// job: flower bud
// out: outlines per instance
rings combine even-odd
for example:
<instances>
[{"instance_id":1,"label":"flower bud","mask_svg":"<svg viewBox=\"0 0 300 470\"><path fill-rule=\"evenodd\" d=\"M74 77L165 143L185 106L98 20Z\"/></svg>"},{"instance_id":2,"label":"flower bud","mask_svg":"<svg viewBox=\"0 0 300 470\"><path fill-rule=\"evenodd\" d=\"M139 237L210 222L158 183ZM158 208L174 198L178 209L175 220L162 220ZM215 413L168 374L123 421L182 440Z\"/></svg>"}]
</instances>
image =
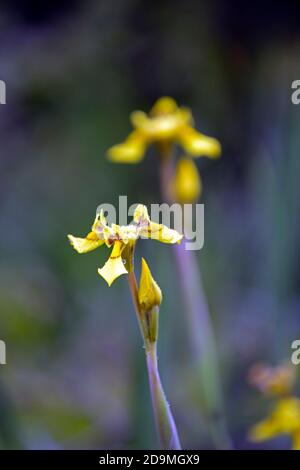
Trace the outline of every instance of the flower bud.
<instances>
[{"instance_id":1,"label":"flower bud","mask_svg":"<svg viewBox=\"0 0 300 470\"><path fill-rule=\"evenodd\" d=\"M138 294L139 298L139 302L142 310L145 312L152 310L155 307L159 307L162 301L162 293L160 288L152 277L151 272L144 258L142 258L141 271L139 290Z\"/></svg>"},{"instance_id":2,"label":"flower bud","mask_svg":"<svg viewBox=\"0 0 300 470\"><path fill-rule=\"evenodd\" d=\"M173 190L176 201L182 204L187 203L191 203L195 202L199 198L201 191L202 187L201 182L196 165L191 159L182 157L177 164L176 171L173 183Z\"/></svg>"}]
</instances>

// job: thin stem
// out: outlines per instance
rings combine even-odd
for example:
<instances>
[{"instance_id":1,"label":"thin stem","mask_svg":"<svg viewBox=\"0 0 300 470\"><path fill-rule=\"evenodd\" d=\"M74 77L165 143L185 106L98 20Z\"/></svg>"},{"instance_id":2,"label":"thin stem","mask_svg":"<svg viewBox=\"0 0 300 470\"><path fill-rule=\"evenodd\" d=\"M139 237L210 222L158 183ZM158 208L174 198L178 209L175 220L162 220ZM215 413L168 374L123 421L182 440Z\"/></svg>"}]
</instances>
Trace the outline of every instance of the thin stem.
<instances>
[{"instance_id":1,"label":"thin stem","mask_svg":"<svg viewBox=\"0 0 300 470\"><path fill-rule=\"evenodd\" d=\"M202 279L199 265L195 252L185 250L183 244L175 247L174 252L184 299L187 309L188 320L190 339L193 350L195 367L199 374L201 390L205 400L206 410L208 417L209 428L211 437L217 448L226 449L231 448L231 441L227 431L223 408L223 399L221 387L217 353L214 335L207 302L202 283ZM165 202L170 204L175 202L172 198L170 190L170 183L173 179L174 173L173 159L170 154L161 157L160 174L161 192Z\"/></svg>"},{"instance_id":2,"label":"thin stem","mask_svg":"<svg viewBox=\"0 0 300 470\"><path fill-rule=\"evenodd\" d=\"M160 184L161 192L164 202L170 203L174 202L172 196L172 189L171 185L173 177L174 171L174 165L171 153L171 149L168 149L168 152L161 156L160 161Z\"/></svg>"},{"instance_id":3,"label":"thin stem","mask_svg":"<svg viewBox=\"0 0 300 470\"><path fill-rule=\"evenodd\" d=\"M146 331L146 324L143 320L138 297L138 290L137 283L134 271L130 271L128 275L129 286L132 297L139 326L143 339L145 350L148 374L153 410L155 419L156 427L161 446L165 450L177 450L181 449L180 443L174 419L165 395L158 371L156 342L150 342Z\"/></svg>"},{"instance_id":4,"label":"thin stem","mask_svg":"<svg viewBox=\"0 0 300 470\"><path fill-rule=\"evenodd\" d=\"M148 374L153 408L157 430L163 450L180 450L181 447L174 419L165 395L161 382L157 365L157 358L156 343L151 343L146 350L146 355Z\"/></svg>"},{"instance_id":5,"label":"thin stem","mask_svg":"<svg viewBox=\"0 0 300 470\"><path fill-rule=\"evenodd\" d=\"M231 442L226 427L223 408L223 400L221 388L219 367L214 335L210 319L209 311L202 284L201 274L194 251L185 251L183 245L179 245L175 247L174 252L184 298L187 310L189 329L195 367L199 374L201 389L205 401L210 434L217 448L226 449L231 448Z\"/></svg>"},{"instance_id":6,"label":"thin stem","mask_svg":"<svg viewBox=\"0 0 300 470\"><path fill-rule=\"evenodd\" d=\"M133 301L134 305L134 309L136 314L136 316L140 331L142 335L142 336L144 340L144 337L142 321L140 313L140 308L138 296L138 289L137 282L135 274L133 270L131 270L128 274L128 279L129 287Z\"/></svg>"}]
</instances>

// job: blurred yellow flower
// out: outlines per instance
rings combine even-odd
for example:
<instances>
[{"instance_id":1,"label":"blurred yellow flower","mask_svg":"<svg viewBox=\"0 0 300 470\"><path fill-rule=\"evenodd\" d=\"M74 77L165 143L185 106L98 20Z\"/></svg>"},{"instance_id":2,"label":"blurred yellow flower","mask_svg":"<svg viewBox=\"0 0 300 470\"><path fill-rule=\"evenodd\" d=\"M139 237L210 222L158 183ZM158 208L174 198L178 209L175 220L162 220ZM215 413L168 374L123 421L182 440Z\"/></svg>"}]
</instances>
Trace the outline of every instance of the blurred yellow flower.
<instances>
[{"instance_id":1,"label":"blurred yellow flower","mask_svg":"<svg viewBox=\"0 0 300 470\"><path fill-rule=\"evenodd\" d=\"M107 154L111 161L118 163L137 163L141 161L144 156L147 149L152 143L156 143L162 146L175 143L181 146L185 152L194 157L205 156L213 158L219 157L221 152L220 143L215 139L207 136L197 131L194 127L194 121L190 110L185 107L179 107L174 99L167 97L162 97L156 102L148 115L141 111L134 111L131 115L131 122L134 128L124 142L113 146L108 150Z\"/></svg>"},{"instance_id":2,"label":"blurred yellow flower","mask_svg":"<svg viewBox=\"0 0 300 470\"><path fill-rule=\"evenodd\" d=\"M266 365L262 364L255 364L250 370L249 376L249 380L252 385L256 386L259 390L267 395L274 396L286 395L290 393L295 381L295 368L290 364L281 364L276 367L270 367Z\"/></svg>"},{"instance_id":3,"label":"blurred yellow flower","mask_svg":"<svg viewBox=\"0 0 300 470\"><path fill-rule=\"evenodd\" d=\"M300 450L300 399L293 397L279 399L269 417L255 425L251 430L249 436L252 441L260 442L266 440L271 439L281 434L287 434L291 436L292 442L292 448L295 450Z\"/></svg>"},{"instance_id":4,"label":"blurred yellow flower","mask_svg":"<svg viewBox=\"0 0 300 470\"><path fill-rule=\"evenodd\" d=\"M85 238L79 238L72 235L68 235L69 241L78 253L85 253L93 250L104 244L108 247L112 247L112 251L108 260L102 268L98 269L98 273L103 277L110 286L116 278L123 274L128 273L131 265L135 244L138 238L148 238L155 239L164 243L180 243L182 236L177 231L170 229L164 225L156 223L151 221L146 207L142 205L138 205L135 210L132 224L125 226L121 226L114 224L108 226L102 210L96 217L92 229Z\"/></svg>"},{"instance_id":5,"label":"blurred yellow flower","mask_svg":"<svg viewBox=\"0 0 300 470\"><path fill-rule=\"evenodd\" d=\"M202 186L200 177L196 166L194 162L189 158L181 157L177 163L175 175L173 181L173 188L172 188L174 199L178 202L182 204L195 202L199 197L201 193Z\"/></svg>"}]
</instances>

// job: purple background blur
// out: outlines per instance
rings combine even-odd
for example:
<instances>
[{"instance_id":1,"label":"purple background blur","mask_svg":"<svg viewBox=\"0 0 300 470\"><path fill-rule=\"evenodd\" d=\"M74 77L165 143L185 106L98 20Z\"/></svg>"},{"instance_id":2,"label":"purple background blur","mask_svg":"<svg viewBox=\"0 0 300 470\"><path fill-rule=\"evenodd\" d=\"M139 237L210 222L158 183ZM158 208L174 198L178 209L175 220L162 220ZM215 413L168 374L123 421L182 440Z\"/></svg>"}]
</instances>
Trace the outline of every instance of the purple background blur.
<instances>
[{"instance_id":1,"label":"purple background blur","mask_svg":"<svg viewBox=\"0 0 300 470\"><path fill-rule=\"evenodd\" d=\"M7 105L0 105L0 338L7 344L7 365L0 367L0 448L60 449L65 448L156 448L156 443L142 347L125 278L121 278L109 289L96 273L109 253L105 249L80 257L67 244L66 233L84 235L89 230L97 206L103 202L117 203L119 193L129 196L129 204L159 202L158 164L153 150L139 166L117 166L105 160L105 149L123 139L130 130L129 113L136 108L147 111L158 97L168 94L192 108L198 129L221 140L224 152L220 161L197 160L204 187L205 219L205 247L198 255L215 328L230 432L237 448L289 448L289 440L282 437L256 447L247 440L248 427L267 414L268 402L247 384L248 367L259 360L274 364L291 356L291 342L300 337L299 261L300 149L300 107L291 104L291 82L300 78L300 7L293 2L230 2L179 0L160 2L134 0L23 2L15 1L0 2L0 78L7 83ZM138 245L138 256L145 255L165 295L160 318L159 356L161 373L185 448L209 448L195 383L185 317L170 247L144 241Z\"/></svg>"}]
</instances>

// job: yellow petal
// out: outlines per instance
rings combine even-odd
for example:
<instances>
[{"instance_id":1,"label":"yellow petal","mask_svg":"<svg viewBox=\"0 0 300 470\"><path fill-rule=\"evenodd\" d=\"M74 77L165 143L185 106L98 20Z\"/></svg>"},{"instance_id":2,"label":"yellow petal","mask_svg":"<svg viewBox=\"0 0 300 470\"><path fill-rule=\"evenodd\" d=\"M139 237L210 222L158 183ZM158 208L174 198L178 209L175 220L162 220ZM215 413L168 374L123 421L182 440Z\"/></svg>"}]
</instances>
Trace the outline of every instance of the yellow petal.
<instances>
[{"instance_id":1,"label":"yellow petal","mask_svg":"<svg viewBox=\"0 0 300 470\"><path fill-rule=\"evenodd\" d=\"M293 397L289 397L278 400L270 416L265 420L253 427L250 433L250 438L255 441L260 441L269 439L279 434L287 434L293 437L297 434L300 428L300 399Z\"/></svg>"},{"instance_id":2,"label":"yellow petal","mask_svg":"<svg viewBox=\"0 0 300 470\"><path fill-rule=\"evenodd\" d=\"M123 260L121 254L124 247L123 243L119 241L115 241L114 243L112 252L108 260L102 268L98 269L98 273L105 279L109 286L113 283L115 279L119 277L120 275L128 273L124 265Z\"/></svg>"},{"instance_id":3,"label":"yellow petal","mask_svg":"<svg viewBox=\"0 0 300 470\"><path fill-rule=\"evenodd\" d=\"M279 423L271 417L263 421L252 427L250 431L249 438L253 441L258 442L270 439L282 433Z\"/></svg>"},{"instance_id":4,"label":"yellow petal","mask_svg":"<svg viewBox=\"0 0 300 470\"><path fill-rule=\"evenodd\" d=\"M144 258L142 258L141 273L139 288L138 297L139 295L139 302L141 306L144 311L149 311L155 307L161 306L162 298L162 294L161 290L156 282L153 278L149 267Z\"/></svg>"},{"instance_id":5,"label":"yellow petal","mask_svg":"<svg viewBox=\"0 0 300 470\"><path fill-rule=\"evenodd\" d=\"M139 224L145 221L151 222L150 221L150 220L148 212L147 207L141 204L138 204L135 210L133 215L133 219L135 223Z\"/></svg>"},{"instance_id":6,"label":"yellow petal","mask_svg":"<svg viewBox=\"0 0 300 470\"><path fill-rule=\"evenodd\" d=\"M113 146L107 151L107 155L110 160L116 163L139 163L143 159L146 149L147 143L143 136L134 130L124 142Z\"/></svg>"},{"instance_id":7,"label":"yellow petal","mask_svg":"<svg viewBox=\"0 0 300 470\"><path fill-rule=\"evenodd\" d=\"M138 110L139 111L133 111L130 115L130 119L133 126L138 129L142 127L148 123L149 119L146 113Z\"/></svg>"},{"instance_id":8,"label":"yellow petal","mask_svg":"<svg viewBox=\"0 0 300 470\"><path fill-rule=\"evenodd\" d=\"M189 126L185 126L178 132L178 140L181 145L187 153L195 157L200 156L204 156L212 158L216 158L220 157L221 151L221 147L219 142L215 139L207 136L197 131Z\"/></svg>"},{"instance_id":9,"label":"yellow petal","mask_svg":"<svg viewBox=\"0 0 300 470\"><path fill-rule=\"evenodd\" d=\"M275 409L273 413L273 417L279 422L282 430L282 432L291 434L299 429L300 421L300 400L295 397L286 397L288 398L283 398L278 401Z\"/></svg>"},{"instance_id":10,"label":"yellow petal","mask_svg":"<svg viewBox=\"0 0 300 470\"><path fill-rule=\"evenodd\" d=\"M143 111L136 111L131 114L131 119L133 126L137 129L139 133L143 134L148 140L150 142L156 141L175 140L181 128L186 126L191 123L192 120L190 111L186 108L179 108L173 113L159 115L155 117L148 117Z\"/></svg>"},{"instance_id":11,"label":"yellow petal","mask_svg":"<svg viewBox=\"0 0 300 470\"><path fill-rule=\"evenodd\" d=\"M68 238L71 244L77 252L81 254L84 253L91 251L97 248L102 245L104 241L99 239L96 234L92 231L84 238L81 238L75 237L72 235L68 235Z\"/></svg>"},{"instance_id":12,"label":"yellow petal","mask_svg":"<svg viewBox=\"0 0 300 470\"><path fill-rule=\"evenodd\" d=\"M116 237L115 238L115 233L113 229L107 225L107 223L106 219L104 215L103 209L101 209L101 212L96 214L96 217L92 227L92 231L96 234L99 239L103 240L105 244L110 248L113 242L113 241Z\"/></svg>"},{"instance_id":13,"label":"yellow petal","mask_svg":"<svg viewBox=\"0 0 300 470\"><path fill-rule=\"evenodd\" d=\"M102 208L100 212L97 212L92 228L93 231L100 226L104 227L107 226L107 221L104 215L104 212Z\"/></svg>"},{"instance_id":14,"label":"yellow petal","mask_svg":"<svg viewBox=\"0 0 300 470\"><path fill-rule=\"evenodd\" d=\"M182 158L177 162L175 177L173 183L173 188L174 196L175 200L182 204L187 203L191 203L195 202L199 198L201 191L201 182L196 165L191 159L187 158Z\"/></svg>"},{"instance_id":15,"label":"yellow petal","mask_svg":"<svg viewBox=\"0 0 300 470\"><path fill-rule=\"evenodd\" d=\"M164 225L160 224L150 221L149 225L141 226L139 232L141 237L149 238L160 241L160 242L167 243L171 244L180 243L184 235L179 234L176 230L171 229Z\"/></svg>"},{"instance_id":16,"label":"yellow petal","mask_svg":"<svg viewBox=\"0 0 300 470\"><path fill-rule=\"evenodd\" d=\"M157 100L153 106L150 112L151 117L152 116L157 116L167 114L171 114L175 112L178 108L178 106L176 102L173 98L169 97L165 96L167 97L162 97Z\"/></svg>"}]
</instances>

